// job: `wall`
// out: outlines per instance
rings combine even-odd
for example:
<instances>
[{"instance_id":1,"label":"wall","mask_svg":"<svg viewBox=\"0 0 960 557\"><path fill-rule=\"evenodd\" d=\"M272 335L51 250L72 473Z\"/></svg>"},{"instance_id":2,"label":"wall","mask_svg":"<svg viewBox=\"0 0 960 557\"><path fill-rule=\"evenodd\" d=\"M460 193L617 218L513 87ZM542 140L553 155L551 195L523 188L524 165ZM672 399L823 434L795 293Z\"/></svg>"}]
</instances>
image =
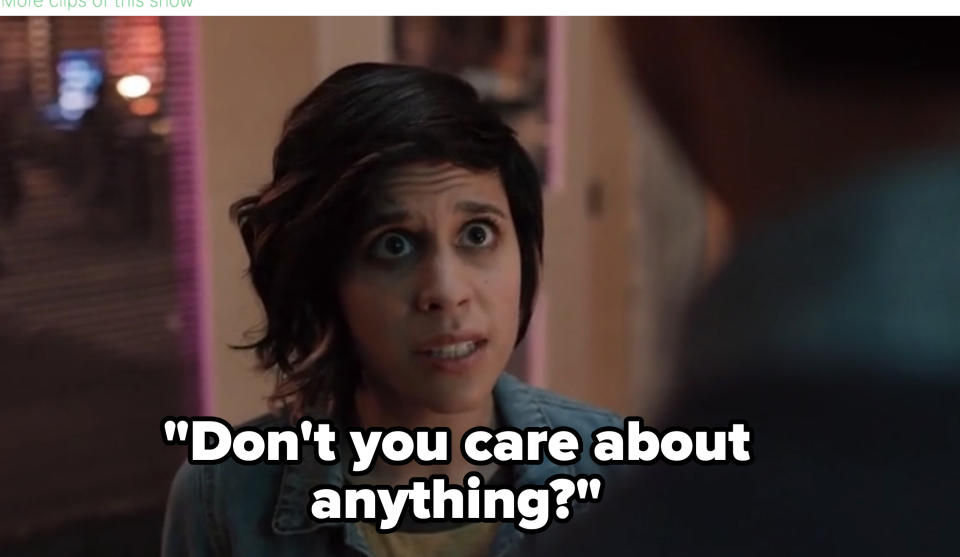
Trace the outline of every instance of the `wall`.
<instances>
[{"instance_id":1,"label":"wall","mask_svg":"<svg viewBox=\"0 0 960 557\"><path fill-rule=\"evenodd\" d=\"M676 335L684 309L699 279L705 230L702 195L683 160L677 154L632 83L628 63L622 58L614 21L603 18L571 18L563 21L564 35L558 61L565 69L560 84L564 89L560 118L565 122L563 133L556 139L562 142L562 183L546 196L546 299L545 384L552 390L623 413L655 417L669 388Z\"/></svg>"},{"instance_id":2,"label":"wall","mask_svg":"<svg viewBox=\"0 0 960 557\"><path fill-rule=\"evenodd\" d=\"M232 350L229 345L243 343L248 329L260 323L261 313L248 282L242 279L247 260L239 235L228 217L228 206L240 197L254 191L269 178L271 154L285 114L296 100L307 92L314 81L316 54L303 46L315 44L315 25L310 18L204 18L200 20L199 47L201 110L204 120L202 146L205 164L204 181L207 259L210 263L208 301L212 329L209 333L210 396L207 411L233 422L258 414L265 408L264 399L270 388L270 379L254 373L253 357L249 352Z\"/></svg>"},{"instance_id":3,"label":"wall","mask_svg":"<svg viewBox=\"0 0 960 557\"><path fill-rule=\"evenodd\" d=\"M228 347L246 341L245 333L262 322L261 310L243 273L248 261L238 234L228 217L229 205L269 179L272 151L279 136L282 121L289 109L331 70L350 61L383 59L386 48L385 18L230 18L216 17L199 19L200 109L203 119L200 141L205 168L202 186L205 209L204 241L210 262L207 309L210 314L208 412L235 423L261 413L266 409L265 398L274 383L272 377L255 373L252 354Z\"/></svg>"}]
</instances>

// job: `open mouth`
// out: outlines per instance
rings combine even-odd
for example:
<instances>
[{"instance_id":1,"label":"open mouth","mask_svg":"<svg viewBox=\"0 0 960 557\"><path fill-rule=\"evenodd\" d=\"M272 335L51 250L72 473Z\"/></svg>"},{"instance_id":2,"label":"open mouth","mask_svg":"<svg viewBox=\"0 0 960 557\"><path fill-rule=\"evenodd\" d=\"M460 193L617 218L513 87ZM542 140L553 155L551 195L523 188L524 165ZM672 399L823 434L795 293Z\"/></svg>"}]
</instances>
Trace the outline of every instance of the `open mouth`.
<instances>
[{"instance_id":1,"label":"open mouth","mask_svg":"<svg viewBox=\"0 0 960 557\"><path fill-rule=\"evenodd\" d=\"M428 357L440 360L457 360L464 359L472 355L486 344L487 340L478 340L476 341L467 341L452 343L445 345L420 351L419 353Z\"/></svg>"}]
</instances>

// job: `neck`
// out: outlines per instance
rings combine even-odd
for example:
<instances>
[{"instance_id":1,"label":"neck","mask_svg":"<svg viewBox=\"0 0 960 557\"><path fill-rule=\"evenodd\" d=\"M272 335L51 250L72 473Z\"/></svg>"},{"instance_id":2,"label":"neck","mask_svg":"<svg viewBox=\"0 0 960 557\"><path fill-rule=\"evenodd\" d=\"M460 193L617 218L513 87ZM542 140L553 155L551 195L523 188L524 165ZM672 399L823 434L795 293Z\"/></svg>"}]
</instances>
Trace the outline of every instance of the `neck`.
<instances>
[{"instance_id":1,"label":"neck","mask_svg":"<svg viewBox=\"0 0 960 557\"><path fill-rule=\"evenodd\" d=\"M400 427L410 430L417 428L446 428L450 430L450 464L420 465L415 460L405 465L388 465L381 462L375 464L371 474L376 484L401 485L416 477L426 477L437 474L446 475L452 484L460 484L465 473L478 471L489 477L496 467L472 465L464 459L460 451L460 441L467 431L477 426L496 427L496 418L492 393L483 403L472 408L456 412L438 412L420 405L406 404L390 393L385 393L361 384L354 396L357 424L363 428L380 427Z\"/></svg>"}]
</instances>

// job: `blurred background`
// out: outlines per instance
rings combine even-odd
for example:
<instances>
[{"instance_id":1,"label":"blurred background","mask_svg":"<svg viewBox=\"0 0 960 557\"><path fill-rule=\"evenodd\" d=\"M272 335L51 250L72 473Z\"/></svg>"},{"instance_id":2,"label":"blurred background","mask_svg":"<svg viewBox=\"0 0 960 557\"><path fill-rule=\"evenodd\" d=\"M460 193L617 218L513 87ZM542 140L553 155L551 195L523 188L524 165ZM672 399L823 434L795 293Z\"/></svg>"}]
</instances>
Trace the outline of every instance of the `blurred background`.
<instances>
[{"instance_id":1,"label":"blurred background","mask_svg":"<svg viewBox=\"0 0 960 557\"><path fill-rule=\"evenodd\" d=\"M272 150L286 112L328 73L356 61L395 61L435 67L464 77L513 125L544 175L546 223L545 279L533 324L508 370L530 382L623 413L640 414L655 425L660 401L670 387L672 345L687 302L724 255L728 233L723 208L705 195L630 85L611 21L600 18L466 18L422 17L310 18L0 17L0 354L0 418L4 436L0 448L0 555L158 555L165 494L183 453L162 444L160 423L164 415L216 415L236 423L263 412L272 379L254 373L251 354L229 349L261 322L260 310L244 277L245 255L227 206L269 179Z\"/></svg>"}]
</instances>

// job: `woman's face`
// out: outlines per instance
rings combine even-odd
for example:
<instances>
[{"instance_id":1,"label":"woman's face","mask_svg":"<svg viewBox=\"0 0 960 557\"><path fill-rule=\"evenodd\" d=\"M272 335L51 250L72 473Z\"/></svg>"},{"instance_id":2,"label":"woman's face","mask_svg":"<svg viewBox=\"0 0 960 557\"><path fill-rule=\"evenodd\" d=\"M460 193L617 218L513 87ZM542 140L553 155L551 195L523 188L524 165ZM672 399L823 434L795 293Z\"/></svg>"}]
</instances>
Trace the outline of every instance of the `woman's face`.
<instances>
[{"instance_id":1,"label":"woman's face","mask_svg":"<svg viewBox=\"0 0 960 557\"><path fill-rule=\"evenodd\" d=\"M450 165L417 165L404 166L390 175L364 225L363 232L340 283L340 297L345 317L363 367L363 385L387 403L442 413L469 411L488 403L495 382L511 354L518 330L521 276L520 252L505 192L498 173L475 173Z\"/></svg>"}]
</instances>

